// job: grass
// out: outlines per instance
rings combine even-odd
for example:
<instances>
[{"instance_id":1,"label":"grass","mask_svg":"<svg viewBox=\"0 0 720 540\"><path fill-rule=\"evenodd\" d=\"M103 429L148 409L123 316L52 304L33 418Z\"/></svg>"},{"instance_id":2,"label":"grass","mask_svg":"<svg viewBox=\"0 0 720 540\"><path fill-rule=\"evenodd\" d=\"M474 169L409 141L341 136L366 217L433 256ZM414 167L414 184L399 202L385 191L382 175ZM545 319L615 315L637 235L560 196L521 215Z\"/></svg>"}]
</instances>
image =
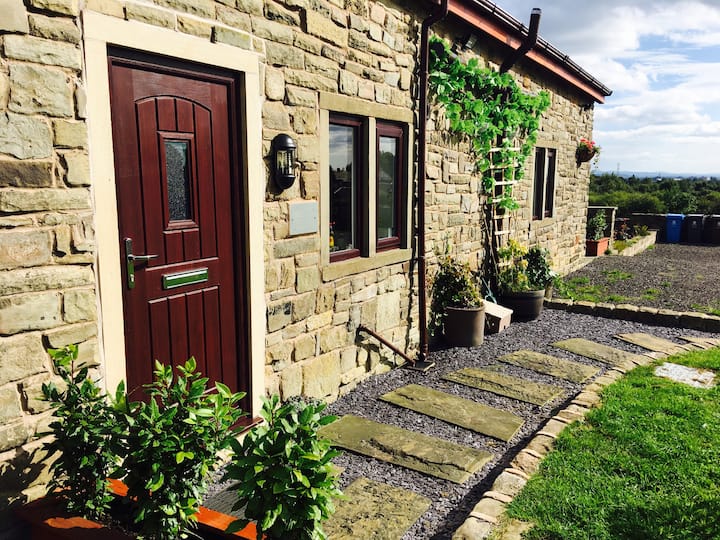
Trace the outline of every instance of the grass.
<instances>
[{"instance_id":1,"label":"grass","mask_svg":"<svg viewBox=\"0 0 720 540\"><path fill-rule=\"evenodd\" d=\"M576 301L605 302L620 303L624 302L628 299L621 295L610 293L607 286L618 281L632 278L631 274L617 270L603 271L606 279L606 284L592 284L589 278L585 277L576 277L568 279L557 278L555 285L558 297L571 298Z\"/></svg>"},{"instance_id":2,"label":"grass","mask_svg":"<svg viewBox=\"0 0 720 540\"><path fill-rule=\"evenodd\" d=\"M539 473L530 480L522 492L508 507L508 516L537 524L524 538L535 540L675 539L679 540L720 539L720 389L698 389L653 376L653 366L636 368L604 391L602 405L588 414L585 423L572 425L559 436L555 448L543 462ZM720 371L720 350L714 349L672 357L672 362Z\"/></svg>"},{"instance_id":3,"label":"grass","mask_svg":"<svg viewBox=\"0 0 720 540\"><path fill-rule=\"evenodd\" d=\"M720 316L720 301L714 301L708 305L694 304L691 306L694 310L706 313L711 315Z\"/></svg>"}]
</instances>

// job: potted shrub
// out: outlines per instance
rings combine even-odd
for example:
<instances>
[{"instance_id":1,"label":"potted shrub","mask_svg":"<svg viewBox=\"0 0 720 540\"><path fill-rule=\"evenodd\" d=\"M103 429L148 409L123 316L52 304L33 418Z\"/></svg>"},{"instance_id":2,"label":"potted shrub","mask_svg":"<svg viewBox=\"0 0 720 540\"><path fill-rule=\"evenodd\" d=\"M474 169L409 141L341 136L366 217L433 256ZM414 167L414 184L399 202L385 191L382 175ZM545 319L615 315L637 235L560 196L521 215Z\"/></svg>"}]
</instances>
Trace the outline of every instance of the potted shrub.
<instances>
[{"instance_id":1,"label":"potted shrub","mask_svg":"<svg viewBox=\"0 0 720 540\"><path fill-rule=\"evenodd\" d=\"M498 262L497 283L499 291L499 303L504 306L513 310L512 320L531 320L537 318L542 310L546 287L553 281L546 250L539 248L532 248L532 257L529 250L514 239L510 239L505 247L498 250Z\"/></svg>"},{"instance_id":2,"label":"potted shrub","mask_svg":"<svg viewBox=\"0 0 720 540\"><path fill-rule=\"evenodd\" d=\"M484 304L478 279L467 263L459 262L447 254L439 259L439 267L432 281L431 312L430 331L433 336L442 331L445 341L450 345L467 347L480 345L484 338L485 314Z\"/></svg>"},{"instance_id":3,"label":"potted shrub","mask_svg":"<svg viewBox=\"0 0 720 540\"><path fill-rule=\"evenodd\" d=\"M604 232L607 226L605 214L604 210L600 209L587 221L586 244L586 256L598 256L604 253L608 249L609 243L609 237L605 237Z\"/></svg>"},{"instance_id":4,"label":"potted shrub","mask_svg":"<svg viewBox=\"0 0 720 540\"><path fill-rule=\"evenodd\" d=\"M107 399L97 382L91 379L86 365L76 370L77 346L69 346L50 352L63 383L62 389L51 383L43 386L43 392L54 408L56 420L49 425L54 439L46 445L49 460L54 458L51 496L21 508L20 517L30 524L32 540L50 538L92 538L87 533L93 532L100 538L133 538L138 535L150 540L185 538L196 523L202 497L208 485L208 474L219 464L218 452L227 447L236 434L232 427L242 414L237 404L243 396L218 383L211 389L207 389L207 379L198 374L194 358L177 367L177 378L171 367L156 363L155 382L146 387L150 398L149 402L129 403L122 382L118 387L113 400ZM124 479L128 485L108 480L108 476ZM120 504L115 494L126 496Z\"/></svg>"},{"instance_id":5,"label":"potted shrub","mask_svg":"<svg viewBox=\"0 0 720 540\"><path fill-rule=\"evenodd\" d=\"M548 250L537 246L533 246L528 251L526 258L528 263L527 272L529 282L542 287L545 291L545 298L551 298L553 285L554 281L557 276L556 272L552 270Z\"/></svg>"},{"instance_id":6,"label":"potted shrub","mask_svg":"<svg viewBox=\"0 0 720 540\"><path fill-rule=\"evenodd\" d=\"M266 422L250 430L242 442L232 440L233 454L224 479L237 481L238 501L232 510L242 510L245 517L234 522L227 530L231 532L242 529L252 520L257 521L257 539L294 540L321 540L326 538L321 525L334 511L333 498L342 495L336 484L337 472L329 461L340 453L332 448L329 441L319 438L318 433L319 428L332 422L337 417L321 415L326 406L323 402L310 403L297 399L283 404L276 394L270 399L264 398L261 416Z\"/></svg>"}]
</instances>

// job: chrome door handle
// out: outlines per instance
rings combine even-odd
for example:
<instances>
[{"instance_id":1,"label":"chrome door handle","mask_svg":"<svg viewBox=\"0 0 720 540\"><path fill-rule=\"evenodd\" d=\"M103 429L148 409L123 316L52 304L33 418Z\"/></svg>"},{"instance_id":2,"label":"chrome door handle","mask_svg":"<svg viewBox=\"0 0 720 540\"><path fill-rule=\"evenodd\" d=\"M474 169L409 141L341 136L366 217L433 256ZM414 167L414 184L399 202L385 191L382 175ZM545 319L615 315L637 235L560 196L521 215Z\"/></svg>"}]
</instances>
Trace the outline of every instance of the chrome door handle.
<instances>
[{"instance_id":1,"label":"chrome door handle","mask_svg":"<svg viewBox=\"0 0 720 540\"><path fill-rule=\"evenodd\" d=\"M135 262L145 262L157 258L158 254L148 255L135 255L132 251L133 246L132 245L133 242L131 238L124 238L125 246L126 265L127 275L127 285L129 289L133 289L135 285Z\"/></svg>"}]
</instances>

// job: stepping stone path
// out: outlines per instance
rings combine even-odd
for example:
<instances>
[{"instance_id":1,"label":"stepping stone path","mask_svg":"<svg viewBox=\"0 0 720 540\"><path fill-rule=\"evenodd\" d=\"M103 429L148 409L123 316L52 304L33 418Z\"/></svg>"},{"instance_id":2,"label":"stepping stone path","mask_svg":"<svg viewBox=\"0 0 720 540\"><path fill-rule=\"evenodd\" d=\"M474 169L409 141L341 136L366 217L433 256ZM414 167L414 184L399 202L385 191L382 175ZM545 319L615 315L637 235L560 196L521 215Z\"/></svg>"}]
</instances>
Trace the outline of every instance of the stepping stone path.
<instances>
[{"instance_id":1,"label":"stepping stone path","mask_svg":"<svg viewBox=\"0 0 720 540\"><path fill-rule=\"evenodd\" d=\"M501 362L513 365L559 378L577 383L581 383L596 375L600 370L599 368L576 362L529 350L520 350L503 356L498 359Z\"/></svg>"},{"instance_id":2,"label":"stepping stone path","mask_svg":"<svg viewBox=\"0 0 720 540\"><path fill-rule=\"evenodd\" d=\"M345 498L336 501L336 511L322 527L328 538L335 540L365 539L370 540L397 540L429 509L431 503L430 499L408 490L373 481L360 477L343 490Z\"/></svg>"},{"instance_id":3,"label":"stepping stone path","mask_svg":"<svg viewBox=\"0 0 720 540\"><path fill-rule=\"evenodd\" d=\"M446 374L443 379L515 399L537 405L542 406L555 399L563 393L563 388L540 383L531 382L521 378L499 373L493 370L491 365L488 369L472 368L466 368Z\"/></svg>"},{"instance_id":4,"label":"stepping stone path","mask_svg":"<svg viewBox=\"0 0 720 540\"><path fill-rule=\"evenodd\" d=\"M573 338L553 343L553 346L605 363L618 367L623 367L624 364L630 363L640 365L646 363L647 359L640 355L632 353L588 340L583 338Z\"/></svg>"},{"instance_id":5,"label":"stepping stone path","mask_svg":"<svg viewBox=\"0 0 720 540\"><path fill-rule=\"evenodd\" d=\"M688 347L663 338L659 338L646 333L628 333L615 335L617 338L632 344L657 352L668 354L673 354L683 352L687 352Z\"/></svg>"},{"instance_id":6,"label":"stepping stone path","mask_svg":"<svg viewBox=\"0 0 720 540\"><path fill-rule=\"evenodd\" d=\"M457 483L463 483L493 458L492 454L481 450L456 444L445 440L351 415L346 415L332 423L322 427L320 431L321 436L330 440L337 446L430 475Z\"/></svg>"},{"instance_id":7,"label":"stepping stone path","mask_svg":"<svg viewBox=\"0 0 720 540\"><path fill-rule=\"evenodd\" d=\"M509 441L517 432L524 422L522 418L514 414L481 404L443 392L419 385L411 384L384 395L380 399L445 421L504 441Z\"/></svg>"},{"instance_id":8,"label":"stepping stone path","mask_svg":"<svg viewBox=\"0 0 720 540\"><path fill-rule=\"evenodd\" d=\"M321 428L320 435L339 447L456 483L464 483L494 457L490 453L401 428L351 415L347 415ZM403 536L430 506L431 500L411 491L372 481L366 478L359 478L344 490L346 499L336 502L337 511L324 526L325 533L333 540L369 539L394 540ZM503 373L508 364L579 384L599 374L600 368L529 350L520 350L498 358L501 363L479 368L467 368L444 375L442 379L536 405L543 406L562 395L565 391L557 386L537 383ZM382 395L379 399L506 442L512 439L525 422L517 415L425 386L410 384ZM552 344L556 347L616 367L625 369L649 363L651 358L698 348L720 347L720 339L681 336L689 345L684 345L643 333L628 333L615 336L623 341L649 349L646 354L637 354L581 338L566 339ZM527 523L512 521L504 523L498 531L500 540L517 540L528 527ZM659 375L677 375L677 367L667 364L659 368ZM703 378L694 372L689 379Z\"/></svg>"}]
</instances>

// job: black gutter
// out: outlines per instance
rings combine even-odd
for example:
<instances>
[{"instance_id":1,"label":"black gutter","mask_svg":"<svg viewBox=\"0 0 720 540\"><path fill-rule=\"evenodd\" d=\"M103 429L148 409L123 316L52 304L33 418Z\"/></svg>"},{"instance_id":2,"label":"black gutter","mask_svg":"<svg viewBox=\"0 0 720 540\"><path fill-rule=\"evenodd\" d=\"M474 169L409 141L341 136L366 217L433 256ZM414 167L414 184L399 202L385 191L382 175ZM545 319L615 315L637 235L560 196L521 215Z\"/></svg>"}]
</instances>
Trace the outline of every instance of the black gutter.
<instances>
[{"instance_id":1,"label":"black gutter","mask_svg":"<svg viewBox=\"0 0 720 540\"><path fill-rule=\"evenodd\" d=\"M611 96L612 90L606 86L575 62L566 54L562 52L541 37L537 38L536 48L541 49L551 58L566 66L575 74L580 78L592 86L600 93L604 96ZM462 2L480 9L508 28L526 37L530 31L519 21L492 2L488 0L466 0Z\"/></svg>"},{"instance_id":2,"label":"black gutter","mask_svg":"<svg viewBox=\"0 0 720 540\"><path fill-rule=\"evenodd\" d=\"M418 242L418 278L420 349L418 357L418 363L426 362L429 350L429 342L427 318L427 297L425 227L425 197L426 175L427 143L428 97L429 62L429 33L432 26L446 17L448 13L448 0L442 0L437 9L433 9L429 17L423 20L421 30L419 87L418 124L418 220L417 228Z\"/></svg>"}]
</instances>

